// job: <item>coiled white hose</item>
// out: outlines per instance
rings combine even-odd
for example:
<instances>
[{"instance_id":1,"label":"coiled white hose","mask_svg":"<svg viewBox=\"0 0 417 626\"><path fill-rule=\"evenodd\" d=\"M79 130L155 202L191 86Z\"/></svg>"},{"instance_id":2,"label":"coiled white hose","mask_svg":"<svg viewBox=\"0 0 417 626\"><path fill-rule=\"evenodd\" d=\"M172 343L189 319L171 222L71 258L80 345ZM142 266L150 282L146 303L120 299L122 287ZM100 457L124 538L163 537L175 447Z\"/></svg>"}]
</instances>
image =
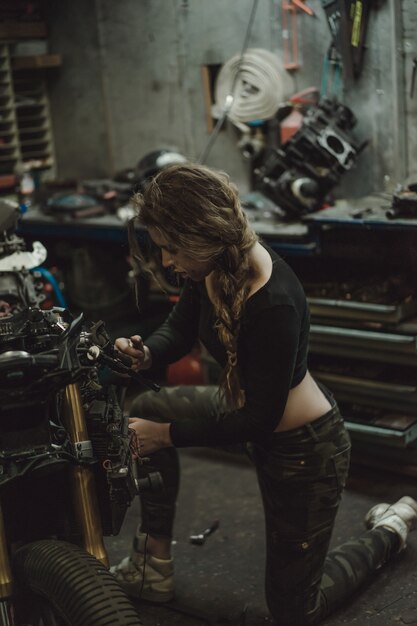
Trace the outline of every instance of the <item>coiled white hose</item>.
<instances>
[{"instance_id":1,"label":"coiled white hose","mask_svg":"<svg viewBox=\"0 0 417 626\"><path fill-rule=\"evenodd\" d=\"M215 88L215 103L213 107L213 116L219 117L226 111L228 119L237 124L265 120L273 118L281 104L283 104L292 92L294 88L292 79L277 56L270 51L258 48L247 49L244 55L235 55L222 66L217 78Z\"/></svg>"}]
</instances>

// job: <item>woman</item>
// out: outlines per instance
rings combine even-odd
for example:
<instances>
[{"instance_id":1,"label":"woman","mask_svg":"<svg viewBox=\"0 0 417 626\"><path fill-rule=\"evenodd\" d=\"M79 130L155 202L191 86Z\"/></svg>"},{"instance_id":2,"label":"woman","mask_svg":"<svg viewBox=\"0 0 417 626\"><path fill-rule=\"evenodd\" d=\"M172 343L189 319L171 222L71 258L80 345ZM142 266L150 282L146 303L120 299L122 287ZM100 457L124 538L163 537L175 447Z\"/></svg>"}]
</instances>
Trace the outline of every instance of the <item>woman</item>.
<instances>
[{"instance_id":1,"label":"woman","mask_svg":"<svg viewBox=\"0 0 417 626\"><path fill-rule=\"evenodd\" d=\"M137 436L139 455L152 457L152 464L162 472L166 488L165 495L142 496L142 516L131 554L111 570L129 594L156 601L169 601L174 595L173 570L170 549L178 483L177 447L244 444L254 462L263 499L266 524L266 597L270 611L278 625L317 624L371 576L375 570L405 546L408 531L417 523L417 502L408 496L391 506L382 504L372 508L365 519L369 530L363 537L326 554L349 465L350 441L333 395L315 382L307 368L309 313L303 288L291 269L278 255L261 243L249 225L234 187L225 175L199 165L183 164L165 168L152 180L142 195L135 196L139 223L146 227L152 241L160 249L162 265L178 274L184 282L179 299L165 323L144 342L139 336L117 339L116 348L133 358L136 368L141 369L172 363L189 352L198 338L222 368L219 387L175 387L142 394L133 403L130 423ZM133 257L140 266L142 262L134 235L131 239Z\"/></svg>"}]
</instances>

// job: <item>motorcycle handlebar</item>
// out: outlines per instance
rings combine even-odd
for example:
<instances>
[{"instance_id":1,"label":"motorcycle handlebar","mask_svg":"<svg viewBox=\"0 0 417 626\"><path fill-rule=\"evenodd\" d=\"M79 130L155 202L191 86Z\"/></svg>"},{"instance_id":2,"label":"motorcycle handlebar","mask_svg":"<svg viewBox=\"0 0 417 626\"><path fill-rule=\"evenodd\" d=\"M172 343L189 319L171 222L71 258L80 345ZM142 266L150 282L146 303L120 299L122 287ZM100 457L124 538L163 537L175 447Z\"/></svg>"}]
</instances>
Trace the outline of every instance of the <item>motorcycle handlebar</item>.
<instances>
[{"instance_id":1,"label":"motorcycle handlebar","mask_svg":"<svg viewBox=\"0 0 417 626\"><path fill-rule=\"evenodd\" d=\"M59 365L59 357L58 353L50 354L41 353L37 354L30 354L29 352L21 350L10 350L0 354L0 372L17 367L21 367L26 368L38 366L45 367L53 367ZM101 357L102 364L106 365L117 374L126 374L133 379L156 391L160 391L160 386L144 378L140 373L130 369L132 361L128 356L117 353L116 359L106 356L97 346L98 353Z\"/></svg>"}]
</instances>

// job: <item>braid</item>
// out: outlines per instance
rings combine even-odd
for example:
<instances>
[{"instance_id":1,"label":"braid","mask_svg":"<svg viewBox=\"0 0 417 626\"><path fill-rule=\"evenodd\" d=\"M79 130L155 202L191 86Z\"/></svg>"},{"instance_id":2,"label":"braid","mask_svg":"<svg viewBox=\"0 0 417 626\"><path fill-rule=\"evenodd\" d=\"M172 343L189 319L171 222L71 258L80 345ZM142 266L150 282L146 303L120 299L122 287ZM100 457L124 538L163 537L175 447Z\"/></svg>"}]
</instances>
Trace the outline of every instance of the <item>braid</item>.
<instances>
[{"instance_id":1,"label":"braid","mask_svg":"<svg viewBox=\"0 0 417 626\"><path fill-rule=\"evenodd\" d=\"M247 252L256 240L254 233L248 228L243 231L241 246L234 245L229 247L224 254L225 270L221 266L214 271L213 279L214 291L214 307L217 318L215 325L220 341L226 350L227 360L220 379L220 392L228 407L234 409L242 406L243 400L238 373L237 350L237 341L240 331L242 314L249 290L250 279L252 278L253 272L249 264Z\"/></svg>"}]
</instances>

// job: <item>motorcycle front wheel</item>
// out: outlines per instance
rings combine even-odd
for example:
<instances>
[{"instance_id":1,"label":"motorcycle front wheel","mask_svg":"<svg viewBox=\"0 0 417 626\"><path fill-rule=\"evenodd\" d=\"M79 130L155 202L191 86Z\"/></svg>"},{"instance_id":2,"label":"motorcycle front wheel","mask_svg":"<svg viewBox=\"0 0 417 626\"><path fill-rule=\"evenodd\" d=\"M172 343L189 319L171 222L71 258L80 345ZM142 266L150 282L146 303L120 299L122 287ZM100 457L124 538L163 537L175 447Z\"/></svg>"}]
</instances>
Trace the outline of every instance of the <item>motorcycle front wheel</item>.
<instances>
[{"instance_id":1,"label":"motorcycle front wheel","mask_svg":"<svg viewBox=\"0 0 417 626\"><path fill-rule=\"evenodd\" d=\"M13 560L13 569L19 589L26 597L24 611L24 623L36 626L79 626L138 626L142 624L134 607L117 582L101 562L77 546L66 542L55 540L42 540L24 546L16 551ZM17 607L18 614L22 611Z\"/></svg>"}]
</instances>

